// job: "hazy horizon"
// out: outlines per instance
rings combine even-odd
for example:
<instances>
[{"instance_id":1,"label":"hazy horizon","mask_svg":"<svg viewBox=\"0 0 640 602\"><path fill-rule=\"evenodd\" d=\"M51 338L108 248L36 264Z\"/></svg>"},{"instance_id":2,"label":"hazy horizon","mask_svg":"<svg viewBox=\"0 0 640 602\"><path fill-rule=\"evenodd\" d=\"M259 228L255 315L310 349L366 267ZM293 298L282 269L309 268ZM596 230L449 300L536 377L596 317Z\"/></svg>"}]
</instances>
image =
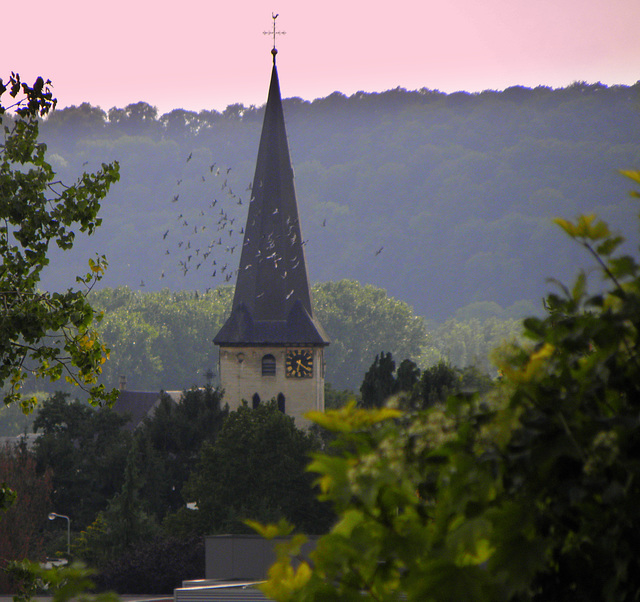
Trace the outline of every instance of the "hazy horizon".
<instances>
[{"instance_id":1,"label":"hazy horizon","mask_svg":"<svg viewBox=\"0 0 640 602\"><path fill-rule=\"evenodd\" d=\"M61 107L90 103L106 110L144 100L164 113L177 108L198 111L204 109L222 110L232 103L260 106L265 103L271 65L272 11L279 14L276 30L286 32L276 39L283 97L299 97L309 101L339 91L348 96L358 91L379 92L400 87L410 90L426 88L443 92L501 90L515 85L565 87L576 81L630 86L640 79L640 38L634 29L640 20L640 3L635 0L559 0L533 3L523 0L495 0L429 4L402 0L389 9L385 6L363 10L360 4L327 0L320 9L309 4L283 0L266 7L256 0L240 5L213 5L202 0L185 0L179 10L165 11L145 0L113 0L108 4L61 0L52 11L49 4L36 0L26 25L6 28L1 44L6 72L19 72L26 81L40 75L51 80Z\"/></svg>"}]
</instances>

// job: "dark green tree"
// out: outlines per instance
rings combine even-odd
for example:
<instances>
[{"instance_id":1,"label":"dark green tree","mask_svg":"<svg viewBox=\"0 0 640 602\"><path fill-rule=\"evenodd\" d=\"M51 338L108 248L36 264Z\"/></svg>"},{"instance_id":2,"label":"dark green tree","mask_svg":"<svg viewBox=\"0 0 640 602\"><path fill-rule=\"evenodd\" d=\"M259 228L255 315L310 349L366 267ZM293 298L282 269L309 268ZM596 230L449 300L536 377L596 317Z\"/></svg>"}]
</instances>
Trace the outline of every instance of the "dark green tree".
<instances>
[{"instance_id":1,"label":"dark green tree","mask_svg":"<svg viewBox=\"0 0 640 602\"><path fill-rule=\"evenodd\" d=\"M106 509L98 513L96 520L86 529L82 531L76 549L78 556L89 565L100 569L109 562L117 559L132 548L157 536L159 532L158 524L145 512L141 497L143 487L137 467L138 451L137 441L133 441L124 470L123 484L119 492L110 500Z\"/></svg>"},{"instance_id":2,"label":"dark green tree","mask_svg":"<svg viewBox=\"0 0 640 602\"><path fill-rule=\"evenodd\" d=\"M442 403L452 394L459 392L461 385L461 376L459 370L454 369L444 362L441 361L436 365L424 370L411 397L411 406L415 409L426 409L437 403Z\"/></svg>"},{"instance_id":3,"label":"dark green tree","mask_svg":"<svg viewBox=\"0 0 640 602\"><path fill-rule=\"evenodd\" d=\"M152 416L146 419L135 434L137 450L136 458L137 468L142 486L141 502L147 511L161 522L168 513L175 512L186 503L182 496L182 487L199 461L202 445L215 442L228 414L226 407L221 407L222 395L220 391L209 386L203 389L191 389L184 392L179 403L174 403L168 396L164 396Z\"/></svg>"},{"instance_id":4,"label":"dark green tree","mask_svg":"<svg viewBox=\"0 0 640 602\"><path fill-rule=\"evenodd\" d=\"M243 519L278 520L284 517L310 532L319 534L327 529L332 517L327 508L316 500L312 486L313 477L304 470L310 454L318 445L317 440L310 434L296 427L292 418L279 411L275 401L258 405L254 410L245 405L230 413L216 441L203 447L200 462L185 488L184 498L197 504L197 510L182 510L183 514L193 514L193 519L205 533L223 532L230 533L247 532L248 528L243 523Z\"/></svg>"},{"instance_id":5,"label":"dark green tree","mask_svg":"<svg viewBox=\"0 0 640 602\"><path fill-rule=\"evenodd\" d=\"M396 389L400 392L409 392L413 390L420 378L420 370L412 360L408 359L404 359L397 368L396 375Z\"/></svg>"},{"instance_id":6,"label":"dark green tree","mask_svg":"<svg viewBox=\"0 0 640 602\"><path fill-rule=\"evenodd\" d=\"M142 542L106 564L102 567L96 582L101 590L115 591L124 594L151 594L171 596L176 588L181 586L184 580L200 580L205 573L205 556L204 541L202 537L181 538L159 537Z\"/></svg>"},{"instance_id":7,"label":"dark green tree","mask_svg":"<svg viewBox=\"0 0 640 602\"><path fill-rule=\"evenodd\" d=\"M361 405L366 408L381 407L389 397L390 397L397 391L395 373L395 363L390 352L386 353L382 352L376 356L374 362L366 373L360 389L361 397Z\"/></svg>"},{"instance_id":8,"label":"dark green tree","mask_svg":"<svg viewBox=\"0 0 640 602\"><path fill-rule=\"evenodd\" d=\"M412 395L420 377L420 371L414 362L409 359L403 360L397 370L391 353L381 352L376 358L364 377L360 390L361 395L360 406L366 408L382 407L389 398L397 394L402 394L403 399Z\"/></svg>"},{"instance_id":9,"label":"dark green tree","mask_svg":"<svg viewBox=\"0 0 640 602\"><path fill-rule=\"evenodd\" d=\"M32 87L21 81L18 75L12 73L6 84L0 79L0 113L4 134L4 143L0 145L0 257L0 384L4 389L5 404L19 400L21 387L29 374L55 381L64 376L89 391L93 399L107 401L115 399L115 391L107 393L105 387L96 385L96 380L108 352L93 329L95 314L85 295L102 275L106 264L105 258L91 259L89 273L78 277L81 289L53 293L40 290L39 285L42 272L49 262L49 247L53 242L64 251L73 247L76 229L91 235L102 221L97 216L101 201L119 177L118 164L104 164L96 174L84 174L71 186L60 182L46 157L47 145L38 141L39 118L46 116L56 105L48 83L39 77ZM35 403L33 399L23 401L26 410ZM10 105L1 103L7 93Z\"/></svg>"},{"instance_id":10,"label":"dark green tree","mask_svg":"<svg viewBox=\"0 0 640 602\"><path fill-rule=\"evenodd\" d=\"M130 444L130 434L123 428L128 419L107 408L96 409L78 400L69 402L67 394L57 393L41 404L33 425L34 432L40 434L33 447L40 471L53 470L53 488L52 503L55 511L69 516L75 528L80 529L93 522L98 512L105 509L108 502L122 487L123 475Z\"/></svg>"}]
</instances>

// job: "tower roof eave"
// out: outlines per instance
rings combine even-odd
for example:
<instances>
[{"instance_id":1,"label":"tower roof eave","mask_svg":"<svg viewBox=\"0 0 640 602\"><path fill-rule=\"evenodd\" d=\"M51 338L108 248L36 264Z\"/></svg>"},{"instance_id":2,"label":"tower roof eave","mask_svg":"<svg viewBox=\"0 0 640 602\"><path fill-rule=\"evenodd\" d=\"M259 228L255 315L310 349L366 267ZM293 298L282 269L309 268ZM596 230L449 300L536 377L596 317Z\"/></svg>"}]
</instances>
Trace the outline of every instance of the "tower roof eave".
<instances>
[{"instance_id":1,"label":"tower roof eave","mask_svg":"<svg viewBox=\"0 0 640 602\"><path fill-rule=\"evenodd\" d=\"M313 317L308 314L300 302L296 302L285 320L254 320L249 309L243 303L235 309L214 339L214 343L219 346L254 345L258 346L265 345L296 345L325 346L331 343L323 328Z\"/></svg>"}]
</instances>

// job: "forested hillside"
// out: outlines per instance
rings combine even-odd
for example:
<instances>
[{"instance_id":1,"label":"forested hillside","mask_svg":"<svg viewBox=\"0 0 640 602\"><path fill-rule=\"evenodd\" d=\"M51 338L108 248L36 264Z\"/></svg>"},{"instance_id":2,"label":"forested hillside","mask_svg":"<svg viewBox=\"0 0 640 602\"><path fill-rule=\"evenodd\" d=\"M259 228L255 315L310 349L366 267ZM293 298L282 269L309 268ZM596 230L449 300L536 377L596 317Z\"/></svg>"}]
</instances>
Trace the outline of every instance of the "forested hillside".
<instances>
[{"instance_id":1,"label":"forested hillside","mask_svg":"<svg viewBox=\"0 0 640 602\"><path fill-rule=\"evenodd\" d=\"M357 94L348 98L339 93L311 102L291 97L284 104L311 281L351 279L380 286L430 320L442 321L472 302L493 301L506 308L521 300L538 301L549 288L544 279L549 276L567 280L584 259L551 222L552 216L594 211L634 241L636 205L616 170L640 166L640 85L610 87L577 83L565 89L512 87L502 92L444 94L429 90ZM202 290L232 281L237 263L264 109L233 104L222 113L175 110L163 115L144 102L106 111L87 105L57 110L41 127L53 164L64 180L112 159L121 162L121 180L102 207L103 224L90 241L78 240L72 256L51 263L45 284L64 285L85 267L88 254L105 253L111 265L103 284L147 290ZM284 93L295 87L285 79Z\"/></svg>"}]
</instances>

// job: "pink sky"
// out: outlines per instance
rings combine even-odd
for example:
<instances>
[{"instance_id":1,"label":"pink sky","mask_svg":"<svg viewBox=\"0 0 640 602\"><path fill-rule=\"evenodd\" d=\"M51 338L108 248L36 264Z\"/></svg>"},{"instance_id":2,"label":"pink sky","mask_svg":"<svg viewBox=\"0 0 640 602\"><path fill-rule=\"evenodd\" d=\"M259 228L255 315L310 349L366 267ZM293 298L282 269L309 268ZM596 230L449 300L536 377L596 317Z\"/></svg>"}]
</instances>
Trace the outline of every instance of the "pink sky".
<instances>
[{"instance_id":1,"label":"pink sky","mask_svg":"<svg viewBox=\"0 0 640 602\"><path fill-rule=\"evenodd\" d=\"M358 91L382 91L399 86L409 89L429 88L443 91L501 89L514 85L563 87L579 80L616 84L633 84L640 79L640 0L459 0L432 2L401 0L385 3L328 0L312 3L299 0L244 1L186 0L167 4L145 0L60 0L56 3L35 0L24 10L11 14L6 11L0 47L3 79L13 70L29 80L40 74L51 79L61 107L88 101L105 109L143 100L158 107L162 114L174 108L223 110L229 103L263 104L266 100L271 58L271 38L261 33L272 28L271 12L279 13L277 27L287 33L277 39L282 94L312 100L338 90L348 95Z\"/></svg>"}]
</instances>

